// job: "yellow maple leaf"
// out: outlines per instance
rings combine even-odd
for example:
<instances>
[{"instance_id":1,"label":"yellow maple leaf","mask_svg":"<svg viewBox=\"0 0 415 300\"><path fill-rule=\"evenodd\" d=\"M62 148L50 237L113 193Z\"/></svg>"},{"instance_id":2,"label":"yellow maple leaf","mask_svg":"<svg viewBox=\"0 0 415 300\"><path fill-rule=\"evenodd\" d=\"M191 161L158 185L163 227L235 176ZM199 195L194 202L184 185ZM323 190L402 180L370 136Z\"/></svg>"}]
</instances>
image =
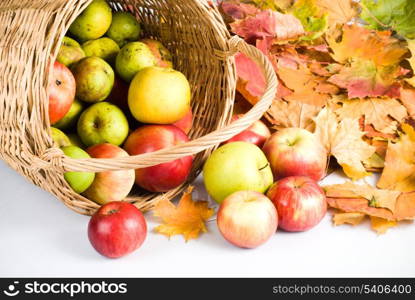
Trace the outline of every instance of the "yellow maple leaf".
<instances>
[{"instance_id":1,"label":"yellow maple leaf","mask_svg":"<svg viewBox=\"0 0 415 300\"><path fill-rule=\"evenodd\" d=\"M378 188L397 190L403 192L410 192L415 191L415 129L406 123L402 125L403 132L397 142L389 141L385 162L385 167L377 184Z\"/></svg>"},{"instance_id":2,"label":"yellow maple leaf","mask_svg":"<svg viewBox=\"0 0 415 300\"><path fill-rule=\"evenodd\" d=\"M313 119L318 113L321 109L321 107L307 104L296 101L286 101L275 99L273 103L268 111L266 116L269 121L273 124L276 129L283 128L295 127L310 130L314 128L314 124Z\"/></svg>"},{"instance_id":3,"label":"yellow maple leaf","mask_svg":"<svg viewBox=\"0 0 415 300\"><path fill-rule=\"evenodd\" d=\"M346 118L339 121L336 114L330 109L324 108L315 119L316 127L315 134L322 142L330 154L336 158L338 163L341 165L346 175L354 180L360 179L370 174L366 170L362 162L371 157L375 153L376 148L366 143L362 138L365 134L360 129L358 120Z\"/></svg>"},{"instance_id":4,"label":"yellow maple leaf","mask_svg":"<svg viewBox=\"0 0 415 300\"><path fill-rule=\"evenodd\" d=\"M408 116L407 110L398 100L389 98L382 99L378 98L370 98L366 99L346 100L342 101L342 107L336 110L336 113L342 118L360 119L363 115L365 118L365 124L372 124L376 130L385 133L394 133L396 130L397 124L394 120L401 122ZM394 119L393 121L390 117Z\"/></svg>"},{"instance_id":5,"label":"yellow maple leaf","mask_svg":"<svg viewBox=\"0 0 415 300\"><path fill-rule=\"evenodd\" d=\"M353 20L358 14L357 9L357 5L351 0L317 0L315 4L328 13L329 26L333 28L334 27L339 24L345 24Z\"/></svg>"},{"instance_id":6,"label":"yellow maple leaf","mask_svg":"<svg viewBox=\"0 0 415 300\"><path fill-rule=\"evenodd\" d=\"M375 230L377 234L385 234L388 230L389 229L398 225L398 223L397 222L373 216L370 217L371 222L371 226L373 230Z\"/></svg>"},{"instance_id":7,"label":"yellow maple leaf","mask_svg":"<svg viewBox=\"0 0 415 300\"><path fill-rule=\"evenodd\" d=\"M208 202L204 201L193 201L192 194L193 187L189 187L180 200L176 207L170 200L162 200L157 203L153 211L154 215L162 219L163 223L155 228L155 231L170 237L174 235L182 234L186 241L197 238L201 232L207 232L207 230L205 222L214 214L214 210L208 207Z\"/></svg>"},{"instance_id":8,"label":"yellow maple leaf","mask_svg":"<svg viewBox=\"0 0 415 300\"><path fill-rule=\"evenodd\" d=\"M364 219L366 215L364 213L354 212L339 212L334 214L333 219L334 225L337 226L347 224L355 226L360 224Z\"/></svg>"}]
</instances>

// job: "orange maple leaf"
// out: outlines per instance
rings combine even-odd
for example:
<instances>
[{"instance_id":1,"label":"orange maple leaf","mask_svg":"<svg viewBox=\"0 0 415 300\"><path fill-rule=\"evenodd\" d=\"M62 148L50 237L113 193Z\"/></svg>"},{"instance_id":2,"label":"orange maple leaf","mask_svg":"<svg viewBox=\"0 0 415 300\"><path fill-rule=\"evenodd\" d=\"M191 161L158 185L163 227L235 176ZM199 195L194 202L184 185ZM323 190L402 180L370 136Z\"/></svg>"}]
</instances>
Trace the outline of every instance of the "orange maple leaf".
<instances>
[{"instance_id":1,"label":"orange maple leaf","mask_svg":"<svg viewBox=\"0 0 415 300\"><path fill-rule=\"evenodd\" d=\"M155 231L170 237L174 235L182 234L186 241L197 238L201 232L207 232L207 228L205 222L214 214L214 210L208 207L208 202L204 201L192 201L192 193L193 187L189 187L180 200L176 207L170 200L162 200L157 203L153 211L155 216L161 218L164 224L162 224L155 228Z\"/></svg>"}]
</instances>

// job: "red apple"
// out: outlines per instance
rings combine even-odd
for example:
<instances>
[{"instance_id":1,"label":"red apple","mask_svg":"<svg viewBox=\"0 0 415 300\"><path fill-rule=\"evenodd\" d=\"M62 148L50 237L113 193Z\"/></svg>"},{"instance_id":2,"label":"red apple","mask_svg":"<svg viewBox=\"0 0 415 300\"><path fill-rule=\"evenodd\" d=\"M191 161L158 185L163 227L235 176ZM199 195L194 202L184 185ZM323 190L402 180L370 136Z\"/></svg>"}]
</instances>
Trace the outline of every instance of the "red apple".
<instances>
[{"instance_id":1,"label":"red apple","mask_svg":"<svg viewBox=\"0 0 415 300\"><path fill-rule=\"evenodd\" d=\"M179 186L186 181L191 169L193 160L193 156L188 156L169 162L136 170L136 184L145 189L152 192L166 192ZM147 125L139 128L129 135L125 143L124 148L130 155L137 155L145 153L152 152L186 142L189 140L185 133L174 125Z\"/></svg>"},{"instance_id":2,"label":"red apple","mask_svg":"<svg viewBox=\"0 0 415 300\"><path fill-rule=\"evenodd\" d=\"M290 176L308 176L317 182L325 176L327 163L327 152L321 142L317 139L315 135L306 130L298 128L287 128L273 134L264 145L263 150L269 161L275 178L278 179Z\"/></svg>"},{"instance_id":3,"label":"red apple","mask_svg":"<svg viewBox=\"0 0 415 300\"><path fill-rule=\"evenodd\" d=\"M107 204L101 207L92 217L89 222L88 229L88 236L91 243L95 250L104 256L111 258L119 258L134 251L140 247L146 238L147 232L147 227L145 219L142 213L133 205L127 202L118 201Z\"/></svg>"},{"instance_id":4,"label":"red apple","mask_svg":"<svg viewBox=\"0 0 415 300\"><path fill-rule=\"evenodd\" d=\"M121 171L110 171L97 173L92 184L84 193L87 198L100 204L105 204L114 201L120 201L126 198L134 185L135 177L135 170L123 170ZM105 143L103 144L96 145L87 149L87 153L93 158L110 158L127 157L129 156L127 152L121 148L112 144Z\"/></svg>"},{"instance_id":5,"label":"red apple","mask_svg":"<svg viewBox=\"0 0 415 300\"><path fill-rule=\"evenodd\" d=\"M106 101L118 106L119 108L125 112L129 112L128 101L128 95L129 85L117 76L115 76L113 89L112 90Z\"/></svg>"},{"instance_id":6,"label":"red apple","mask_svg":"<svg viewBox=\"0 0 415 300\"><path fill-rule=\"evenodd\" d=\"M276 232L278 224L278 216L275 208L270 199L258 192L250 191L240 191L230 195L222 202L217 215L217 224L221 233L226 240L235 245L242 248L254 248L264 243Z\"/></svg>"},{"instance_id":7,"label":"red apple","mask_svg":"<svg viewBox=\"0 0 415 300\"><path fill-rule=\"evenodd\" d=\"M52 77L48 88L49 100L49 118L52 125L56 123L64 117L68 113L75 98L76 88L76 84L75 79L70 70L64 65L56 61L53 67Z\"/></svg>"},{"instance_id":8,"label":"red apple","mask_svg":"<svg viewBox=\"0 0 415 300\"><path fill-rule=\"evenodd\" d=\"M188 134L190 131L192 127L193 123L193 116L192 109L189 109L189 110L184 117L180 120L172 124L175 126L181 129L184 133Z\"/></svg>"},{"instance_id":9,"label":"red apple","mask_svg":"<svg viewBox=\"0 0 415 300\"><path fill-rule=\"evenodd\" d=\"M266 141L271 135L271 133L269 129L260 119L252 124L249 128L238 134L224 143L229 143L233 142L240 141L251 143L256 145L262 147ZM231 122L235 121L243 116L243 113L238 115L234 115Z\"/></svg>"},{"instance_id":10,"label":"red apple","mask_svg":"<svg viewBox=\"0 0 415 300\"><path fill-rule=\"evenodd\" d=\"M327 210L327 203L325 194L315 181L314 181L308 177L300 176L294 176L285 178L275 183L268 192L267 195L272 201L277 209L279 220L279 226L284 230L293 232L304 231L311 229L319 223L325 215Z\"/></svg>"}]
</instances>

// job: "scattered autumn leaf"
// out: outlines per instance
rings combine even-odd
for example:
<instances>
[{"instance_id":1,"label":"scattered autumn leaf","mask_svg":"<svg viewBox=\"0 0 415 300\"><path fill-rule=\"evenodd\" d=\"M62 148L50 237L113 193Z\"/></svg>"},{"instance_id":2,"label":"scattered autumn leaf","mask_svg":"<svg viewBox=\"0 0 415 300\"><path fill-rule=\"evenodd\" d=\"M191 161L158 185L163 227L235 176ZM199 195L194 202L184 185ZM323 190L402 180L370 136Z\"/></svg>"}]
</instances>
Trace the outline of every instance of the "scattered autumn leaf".
<instances>
[{"instance_id":1,"label":"scattered autumn leaf","mask_svg":"<svg viewBox=\"0 0 415 300\"><path fill-rule=\"evenodd\" d=\"M296 101L291 101L287 102L283 100L275 99L271 107L266 115L267 119L273 124L275 128L285 128L294 127L306 129L312 131L314 127L313 119L318 113L321 109L321 107L307 104Z\"/></svg>"},{"instance_id":2,"label":"scattered autumn leaf","mask_svg":"<svg viewBox=\"0 0 415 300\"><path fill-rule=\"evenodd\" d=\"M356 17L358 13L356 4L351 0L317 0L315 4L328 13L329 26L333 28L339 24L345 24L351 21Z\"/></svg>"},{"instance_id":3,"label":"scattered autumn leaf","mask_svg":"<svg viewBox=\"0 0 415 300\"><path fill-rule=\"evenodd\" d=\"M403 124L402 127L403 131L400 136L399 140L397 142L389 141L385 162L385 167L377 184L378 188L398 190L404 192L410 192L415 191L415 132L414 128L407 124Z\"/></svg>"},{"instance_id":4,"label":"scattered autumn leaf","mask_svg":"<svg viewBox=\"0 0 415 300\"><path fill-rule=\"evenodd\" d=\"M316 127L315 134L322 142L328 152L337 159L337 161L342 167L346 175L354 180L360 179L370 174L366 171L362 162L366 160L374 154L375 148L365 142L362 138L365 134L360 130L358 120L351 119L347 118L343 119L339 122L336 114L332 111L330 109L324 108L315 119Z\"/></svg>"},{"instance_id":5,"label":"scattered autumn leaf","mask_svg":"<svg viewBox=\"0 0 415 300\"><path fill-rule=\"evenodd\" d=\"M253 42L259 39L272 38L280 41L287 40L287 41L298 37L304 34L304 29L300 21L293 16L280 13L276 11L269 10L265 10L258 13L253 16L249 16L244 19L239 19L230 24L232 31L249 42Z\"/></svg>"},{"instance_id":6,"label":"scattered autumn leaf","mask_svg":"<svg viewBox=\"0 0 415 300\"><path fill-rule=\"evenodd\" d=\"M347 89L349 98L375 97L380 96L399 97L399 93L400 85L397 81L398 77L405 74L399 64L403 59L407 51L400 41L392 37L390 32L382 32L372 31L357 25L345 25L341 36L332 35L328 37L328 42L333 52L333 59L340 63L345 64L338 74L333 75L329 81L343 88Z\"/></svg>"},{"instance_id":7,"label":"scattered autumn leaf","mask_svg":"<svg viewBox=\"0 0 415 300\"><path fill-rule=\"evenodd\" d=\"M411 117L415 117L415 89L411 88L402 88L400 93L401 95L400 99L406 108L408 112Z\"/></svg>"},{"instance_id":8,"label":"scattered autumn leaf","mask_svg":"<svg viewBox=\"0 0 415 300\"><path fill-rule=\"evenodd\" d=\"M395 221L392 221L385 219L377 217L371 216L370 218L371 222L371 226L373 230L375 230L377 234L385 234L389 229L398 225L399 224Z\"/></svg>"},{"instance_id":9,"label":"scattered autumn leaf","mask_svg":"<svg viewBox=\"0 0 415 300\"><path fill-rule=\"evenodd\" d=\"M393 212L395 211L395 207L397 199L401 192L397 191L385 190L381 190L373 187L367 184L356 184L352 182L346 182L346 183L327 186L324 188L327 197L334 198L363 198L370 202L367 204L371 207L380 208L386 208Z\"/></svg>"},{"instance_id":10,"label":"scattered autumn leaf","mask_svg":"<svg viewBox=\"0 0 415 300\"><path fill-rule=\"evenodd\" d=\"M214 213L214 210L208 207L208 202L204 201L192 201L192 193L193 187L189 187L180 200L176 207L170 200L162 200L157 203L153 211L155 216L161 218L163 224L156 227L155 231L170 237L174 235L181 234L183 235L186 241L197 238L201 232L208 232L205 223Z\"/></svg>"},{"instance_id":11,"label":"scattered autumn leaf","mask_svg":"<svg viewBox=\"0 0 415 300\"><path fill-rule=\"evenodd\" d=\"M342 101L342 107L335 111L342 118L360 119L364 115L366 124L372 124L376 130L385 133L395 133L398 124L395 122L394 126L391 126L394 120L401 122L408 116L406 108L397 100L388 98L387 99L375 98L371 98L365 99L348 100Z\"/></svg>"},{"instance_id":12,"label":"scattered autumn leaf","mask_svg":"<svg viewBox=\"0 0 415 300\"><path fill-rule=\"evenodd\" d=\"M328 14L318 6L316 4L316 0L297 0L290 11L292 14L300 20L307 34L299 39L304 40L313 40L321 37L328 27Z\"/></svg>"},{"instance_id":13,"label":"scattered autumn leaf","mask_svg":"<svg viewBox=\"0 0 415 300\"><path fill-rule=\"evenodd\" d=\"M364 213L352 212L345 213L343 212L339 212L334 214L333 219L334 225L338 226L340 225L347 224L355 226L360 224L364 219L366 215Z\"/></svg>"}]
</instances>

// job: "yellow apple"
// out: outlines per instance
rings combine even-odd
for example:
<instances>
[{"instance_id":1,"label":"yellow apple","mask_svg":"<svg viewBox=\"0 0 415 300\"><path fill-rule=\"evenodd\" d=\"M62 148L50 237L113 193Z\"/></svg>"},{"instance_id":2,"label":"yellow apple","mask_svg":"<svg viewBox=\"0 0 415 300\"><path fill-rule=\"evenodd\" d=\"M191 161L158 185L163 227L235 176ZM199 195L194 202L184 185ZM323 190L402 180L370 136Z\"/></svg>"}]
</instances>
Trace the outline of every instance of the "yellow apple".
<instances>
[{"instance_id":1,"label":"yellow apple","mask_svg":"<svg viewBox=\"0 0 415 300\"><path fill-rule=\"evenodd\" d=\"M139 122L155 124L172 124L182 119L188 112L190 108L191 94L190 85L184 74L178 71L168 68L152 67L148 67L137 73L131 83L128 95L128 102L131 113Z\"/></svg>"}]
</instances>

